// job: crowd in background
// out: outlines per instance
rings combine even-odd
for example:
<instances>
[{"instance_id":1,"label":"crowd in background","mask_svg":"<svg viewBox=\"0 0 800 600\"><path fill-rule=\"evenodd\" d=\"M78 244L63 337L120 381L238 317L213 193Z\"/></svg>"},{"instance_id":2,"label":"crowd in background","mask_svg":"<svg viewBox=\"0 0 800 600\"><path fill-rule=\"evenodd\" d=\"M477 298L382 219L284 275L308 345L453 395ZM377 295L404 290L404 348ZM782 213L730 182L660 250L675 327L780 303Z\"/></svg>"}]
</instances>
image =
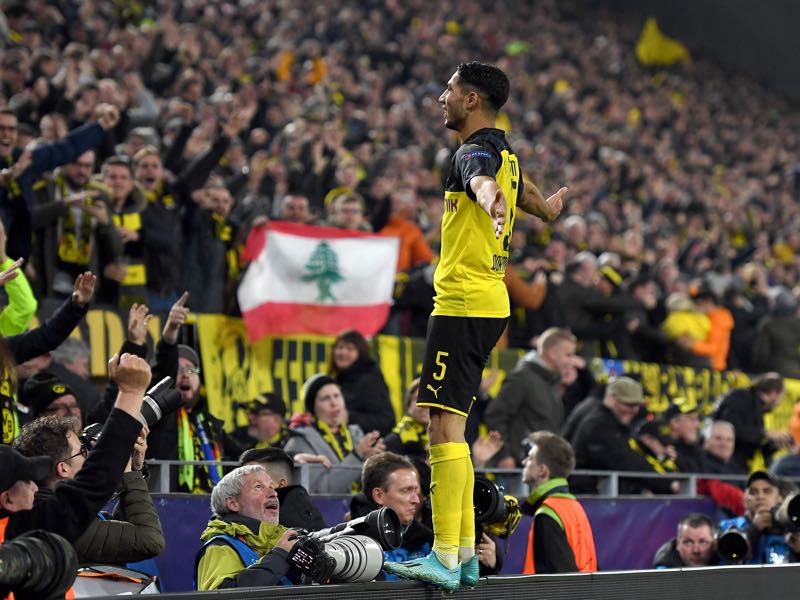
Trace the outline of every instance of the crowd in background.
<instances>
[{"instance_id":1,"label":"crowd in background","mask_svg":"<svg viewBox=\"0 0 800 600\"><path fill-rule=\"evenodd\" d=\"M798 152L800 111L763 86L701 60L658 70L639 66L632 51L641 23L571 2L521 3L512 11L490 10L481 2L221 2L29 2L4 4L4 48L0 62L0 147L7 156L1 176L4 259L26 258L25 272L38 300L73 298L84 270L97 273L97 300L130 311L127 342L146 354L146 311L167 313L168 338L155 366L175 376L184 405L149 443L149 458L238 460L242 446L283 446L298 463L355 465L388 448L424 464L427 416L415 404L416 388L409 386L405 416L395 424L385 383L362 335L350 331L335 340L329 371L305 385L306 414L288 422L284 400L268 393L251 404L249 426L231 437L204 406L198 353L175 343L187 311L237 314L235 290L244 268L240 254L250 229L274 219L380 232L402 238L395 303L386 333L422 336L432 304L432 278L441 221L443 180L456 142L444 128L438 97L457 63L478 58L500 66L511 77L511 95L499 119L528 177L544 191L570 187L564 214L552 224L517 218L506 280L513 309L505 343L529 351L493 400L483 386L469 430L476 466L520 466L526 454L521 444L533 430L561 432L576 447L577 467L746 476L757 453L768 463L772 451L799 447L786 432L766 431L761 417L783 397L783 377L800 377ZM770 372L737 397L722 399L702 440L697 410L675 398L661 421L636 423L645 400L635 380L596 389L584 360L598 356L759 373ZM56 375L74 391L88 378L83 349L48 355L64 339L60 335L17 355L20 383L33 378L26 401L30 413L107 417L115 393L79 392L71 405L34 375L64 366ZM220 469L200 467L175 474L183 491L207 492L221 480ZM361 475L357 470L334 476L324 471L312 492L348 493ZM733 515L743 513L742 489L710 482L706 491ZM663 479L635 483L630 491L677 493L676 483Z\"/></svg>"}]
</instances>

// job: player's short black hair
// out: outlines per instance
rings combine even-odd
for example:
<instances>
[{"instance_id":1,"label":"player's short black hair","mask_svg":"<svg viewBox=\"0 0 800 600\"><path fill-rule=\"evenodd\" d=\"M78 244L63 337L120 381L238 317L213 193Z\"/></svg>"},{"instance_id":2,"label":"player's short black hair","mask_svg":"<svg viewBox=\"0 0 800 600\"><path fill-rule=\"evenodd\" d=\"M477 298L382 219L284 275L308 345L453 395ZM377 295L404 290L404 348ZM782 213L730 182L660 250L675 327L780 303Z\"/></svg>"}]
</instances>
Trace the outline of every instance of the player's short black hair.
<instances>
[{"instance_id":1,"label":"player's short black hair","mask_svg":"<svg viewBox=\"0 0 800 600\"><path fill-rule=\"evenodd\" d=\"M488 102L491 108L496 112L506 103L509 95L510 85L508 77L501 69L489 64L474 61L460 64L456 70L462 83L477 90Z\"/></svg>"}]
</instances>

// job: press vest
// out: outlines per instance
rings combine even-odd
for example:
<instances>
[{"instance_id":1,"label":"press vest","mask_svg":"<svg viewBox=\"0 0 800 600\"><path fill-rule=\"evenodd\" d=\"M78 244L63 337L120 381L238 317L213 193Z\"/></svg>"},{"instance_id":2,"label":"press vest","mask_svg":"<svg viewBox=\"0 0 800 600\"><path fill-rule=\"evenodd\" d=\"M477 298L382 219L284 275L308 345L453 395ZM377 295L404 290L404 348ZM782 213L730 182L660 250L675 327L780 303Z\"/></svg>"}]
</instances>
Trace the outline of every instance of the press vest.
<instances>
[{"instance_id":1,"label":"press vest","mask_svg":"<svg viewBox=\"0 0 800 600\"><path fill-rule=\"evenodd\" d=\"M555 518L564 531L569 545L573 552L576 564L579 572L594 572L598 571L597 564L596 551L589 521L581 504L575 498L552 496L544 500L534 516L534 520L541 512ZM534 539L534 527L532 523L528 538L528 543L524 563L523 574L535 574Z\"/></svg>"}]
</instances>

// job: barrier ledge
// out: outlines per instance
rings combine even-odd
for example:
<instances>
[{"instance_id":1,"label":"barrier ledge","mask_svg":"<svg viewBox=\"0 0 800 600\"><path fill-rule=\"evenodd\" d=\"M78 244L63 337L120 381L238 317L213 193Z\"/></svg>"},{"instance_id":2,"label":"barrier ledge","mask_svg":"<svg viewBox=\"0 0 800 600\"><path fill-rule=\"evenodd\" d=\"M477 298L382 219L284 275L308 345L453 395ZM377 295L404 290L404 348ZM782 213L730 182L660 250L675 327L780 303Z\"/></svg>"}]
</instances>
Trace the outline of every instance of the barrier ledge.
<instances>
[{"instance_id":1,"label":"barrier ledge","mask_svg":"<svg viewBox=\"0 0 800 600\"><path fill-rule=\"evenodd\" d=\"M163 600L300 600L304 599L359 600L440 600L445 597L451 600L528 600L532 598L552 600L674 600L678 598L701 598L705 600L749 600L753 598L768 598L772 600L795 600L800 582L800 564L713 567L709 568L610 572L587 574L519 576L499 576L484 578L477 588L447 595L421 583L405 581L338 585L253 588L169 594L162 594L158 597ZM107 596L96 600L113 600L117 596Z\"/></svg>"}]
</instances>

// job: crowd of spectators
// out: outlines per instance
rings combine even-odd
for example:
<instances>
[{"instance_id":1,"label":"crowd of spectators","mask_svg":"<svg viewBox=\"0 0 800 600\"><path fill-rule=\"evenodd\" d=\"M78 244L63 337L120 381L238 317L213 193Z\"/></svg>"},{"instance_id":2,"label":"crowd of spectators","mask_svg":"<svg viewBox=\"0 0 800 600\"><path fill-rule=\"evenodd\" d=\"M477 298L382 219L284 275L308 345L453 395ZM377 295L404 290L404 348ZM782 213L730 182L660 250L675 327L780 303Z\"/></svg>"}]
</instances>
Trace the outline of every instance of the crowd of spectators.
<instances>
[{"instance_id":1,"label":"crowd of spectators","mask_svg":"<svg viewBox=\"0 0 800 600\"><path fill-rule=\"evenodd\" d=\"M518 219L507 280L515 306L507 342L528 349L548 326L568 326L579 339L581 354L765 371L772 355L780 352L779 370L788 377L800 373L796 339L797 234L796 177L797 114L789 103L758 84L701 60L658 71L639 66L632 51L640 24L593 8L594 17L586 20L572 4L542 2L486 18L477 3L466 3L450 18L449 5L349 3L327 12L325 3L274 4L266 11L249 2L208 5L170 1L119 8L93 2L71 5L14 4L7 7L7 46L3 61L2 96L19 121L18 147L35 147L62 139L68 129L88 121L99 102L116 106L122 115L94 150L37 182L30 208L34 251L26 269L39 295L69 294L69 275L88 264L101 274L100 300L125 307L144 299L154 311L166 311L181 290L195 291L193 308L200 312L236 312L235 287L243 266L238 253L250 227L273 217L385 232L402 238L395 312L386 331L422 336L430 304L430 269L438 239L441 179L453 142L442 130L437 94L456 63L476 55L496 63L513 77L512 93L501 120L528 176L545 189L564 182L570 189L565 215L554 224ZM30 241L13 239L12 247L29 248Z\"/></svg>"},{"instance_id":2,"label":"crowd of spectators","mask_svg":"<svg viewBox=\"0 0 800 600\"><path fill-rule=\"evenodd\" d=\"M176 0L125 3L32 1L4 3L0 29L5 45L0 62L0 219L0 278L14 311L1 313L3 379L4 444L19 436L18 396L58 439L46 484L55 489L81 489L87 476L69 470L90 453L76 441L80 425L107 419L119 392L113 381L102 400L88 382L87 348L63 339L84 314L92 291L103 304L130 310L125 352L146 356L147 310L168 315L152 372L154 381L167 373L175 377L183 406L138 440L133 422L124 425L136 460L125 469L123 493L145 505L149 548L129 556L153 556L164 543L144 497L140 456L186 460L238 459L243 447L283 446L296 463L318 463L314 492L348 493L358 484L364 462L389 448L412 458L415 484L423 491L427 413L415 406L415 387L409 387L407 413L396 426L386 383L361 333L348 330L334 341L329 372L311 379L304 390L307 415L288 423L285 399L265 393L249 406L249 427L230 436L205 406L198 353L176 342L188 311L237 314L236 287L244 268L240 253L250 229L274 219L378 232L401 237L395 304L385 332L422 336L429 311L442 207L441 186L455 141L444 132L438 96L457 63L477 58L497 64L512 77L511 95L499 120L530 179L545 190L564 183L570 189L563 217L551 224L517 218L506 280L513 308L505 343L529 351L494 399L482 398L492 435L469 434L477 462L491 466L520 466L529 433L545 430L561 433L575 448L577 467L745 476L755 453L793 446L788 433L767 431L761 417L783 397L783 377L800 377L798 152L800 111L765 87L702 60L658 70L637 65L633 50L640 23L571 2L542 1L487 13L480 2L254 2L205 3ZM640 384L624 378L598 390L586 378L586 360L598 356L775 374L721 401L702 440L697 410L675 399L661 422L637 422L644 402ZM221 468L182 466L174 478L183 491L208 492L225 479ZM734 516L743 513L741 488L709 480L705 489ZM63 307L39 329L20 335L38 302L63 299ZM86 517L68 532L71 542L123 526L112 520L102 525ZM676 493L679 485L664 478L631 483L631 491ZM20 258L32 290L11 285ZM16 445L30 456L35 426ZM225 503L237 494L215 500L222 513L241 512ZM593 492L597 483L577 480L572 489Z\"/></svg>"}]
</instances>

